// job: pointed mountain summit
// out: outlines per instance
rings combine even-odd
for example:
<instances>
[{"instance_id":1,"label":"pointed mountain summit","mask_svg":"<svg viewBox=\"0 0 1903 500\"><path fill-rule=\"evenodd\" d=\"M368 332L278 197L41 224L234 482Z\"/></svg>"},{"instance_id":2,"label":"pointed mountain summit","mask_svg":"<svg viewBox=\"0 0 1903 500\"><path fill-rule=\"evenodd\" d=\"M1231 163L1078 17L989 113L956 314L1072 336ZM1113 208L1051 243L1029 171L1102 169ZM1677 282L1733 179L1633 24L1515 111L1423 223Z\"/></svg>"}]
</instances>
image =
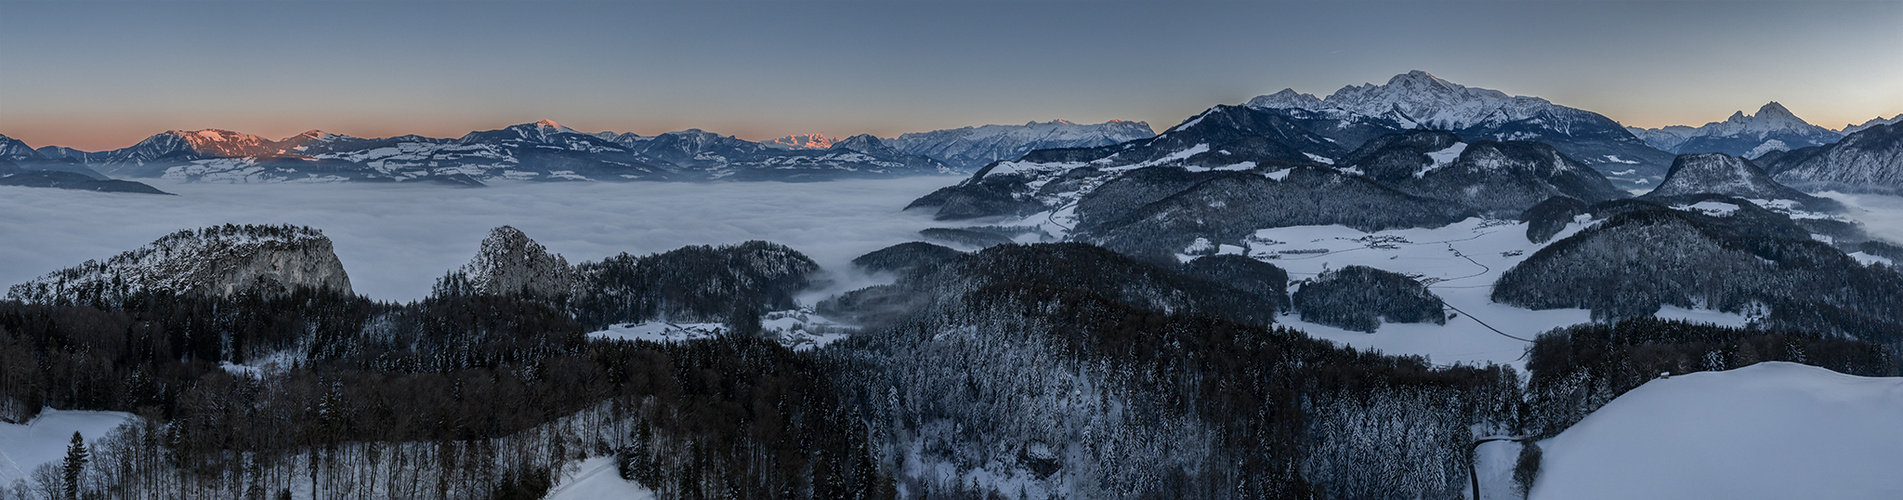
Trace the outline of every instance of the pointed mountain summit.
<instances>
[{"instance_id":1,"label":"pointed mountain summit","mask_svg":"<svg viewBox=\"0 0 1903 500\"><path fill-rule=\"evenodd\" d=\"M1806 122L1775 100L1760 107L1755 114L1747 115L1742 111L1735 112L1724 121L1708 123L1699 127L1673 126L1651 129L1630 127L1626 129L1655 147L1680 154L1703 153L1721 153L1749 158L1755 158L1772 151L1783 151L1832 143L1841 138L1843 134Z\"/></svg>"},{"instance_id":2,"label":"pointed mountain summit","mask_svg":"<svg viewBox=\"0 0 1903 500\"><path fill-rule=\"evenodd\" d=\"M1307 128L1353 149L1370 139L1400 130L1419 129L1447 131L1472 140L1545 142L1624 187L1651 185L1662 179L1672 156L1644 143L1607 116L1559 105L1538 97L1510 95L1497 90L1464 86L1418 70L1393 76L1385 84L1348 85L1321 99L1289 89L1252 99L1245 105L1252 108L1279 111L1312 123ZM1330 128L1345 130L1353 126L1363 129L1361 133L1350 135L1329 132Z\"/></svg>"},{"instance_id":3,"label":"pointed mountain summit","mask_svg":"<svg viewBox=\"0 0 1903 500\"><path fill-rule=\"evenodd\" d=\"M42 160L46 157L23 142L0 134L0 161L11 161L16 162L25 161Z\"/></svg>"},{"instance_id":4,"label":"pointed mountain summit","mask_svg":"<svg viewBox=\"0 0 1903 500\"><path fill-rule=\"evenodd\" d=\"M1750 200L1788 200L1797 202L1809 210L1829 211L1840 210L1842 206L1833 201L1815 197L1778 183L1748 159L1721 153L1687 154L1678 156L1666 180L1657 188L1640 198L1673 201L1686 201L1695 195L1713 194Z\"/></svg>"}]
</instances>

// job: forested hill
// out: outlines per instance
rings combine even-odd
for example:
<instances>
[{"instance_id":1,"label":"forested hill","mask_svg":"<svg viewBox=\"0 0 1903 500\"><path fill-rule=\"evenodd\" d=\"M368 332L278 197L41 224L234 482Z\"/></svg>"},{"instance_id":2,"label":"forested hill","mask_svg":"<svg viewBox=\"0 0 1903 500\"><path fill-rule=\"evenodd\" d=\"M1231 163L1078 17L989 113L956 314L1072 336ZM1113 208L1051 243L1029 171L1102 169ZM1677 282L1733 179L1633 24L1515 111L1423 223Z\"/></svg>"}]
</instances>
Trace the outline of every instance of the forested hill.
<instances>
[{"instance_id":1,"label":"forested hill","mask_svg":"<svg viewBox=\"0 0 1903 500\"><path fill-rule=\"evenodd\" d=\"M866 328L827 347L802 352L733 327L734 333L663 343L593 337L591 324L703 315L742 326L810 284L818 268L792 248L761 242L680 250L572 265L513 228L496 229L469 265L447 273L431 298L407 304L380 303L333 288L302 286L205 294L151 287L127 291L115 301L0 301L0 420L25 423L44 408L135 412L137 418L95 441L92 461L75 467L75 491L98 497L540 498L577 459L613 456L620 476L665 498L1103 498L1107 497L1455 499L1466 495L1477 435L1552 435L1656 374L1725 369L1760 361L1798 361L1865 376L1896 375L1897 358L1880 344L1812 331L1738 329L1641 319L1558 330L1533 342L1525 375L1508 366L1437 365L1426 359L1350 349L1272 324L1287 307L1288 273L1274 265L1221 254L1167 266L1082 243L1004 245L969 253L921 247L875 253L899 275L897 281L829 299L820 312L862 320ZM1403 278L1346 269L1304 288L1293 307L1360 299L1353 284ZM64 477L51 463L12 492L59 491ZM1431 297L1399 289L1434 314ZM1411 309L1382 314L1400 321Z\"/></svg>"}]
</instances>

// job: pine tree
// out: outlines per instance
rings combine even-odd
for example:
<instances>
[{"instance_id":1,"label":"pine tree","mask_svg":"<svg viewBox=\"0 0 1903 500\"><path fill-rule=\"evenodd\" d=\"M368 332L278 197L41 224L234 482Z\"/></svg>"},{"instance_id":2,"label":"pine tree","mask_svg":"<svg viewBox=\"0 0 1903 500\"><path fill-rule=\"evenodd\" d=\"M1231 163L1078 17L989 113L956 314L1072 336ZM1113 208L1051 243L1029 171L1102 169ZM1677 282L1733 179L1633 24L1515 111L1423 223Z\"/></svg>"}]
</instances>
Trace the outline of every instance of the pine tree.
<instances>
[{"instance_id":1,"label":"pine tree","mask_svg":"<svg viewBox=\"0 0 1903 500\"><path fill-rule=\"evenodd\" d=\"M63 464L64 495L67 500L74 500L78 498L82 478L85 466L89 459L89 451L80 433L76 431L73 436Z\"/></svg>"},{"instance_id":2,"label":"pine tree","mask_svg":"<svg viewBox=\"0 0 1903 500\"><path fill-rule=\"evenodd\" d=\"M1517 490L1523 497L1529 494L1540 473L1540 468L1542 460L1542 450L1537 444L1531 441L1523 442L1514 471L1513 478Z\"/></svg>"}]
</instances>

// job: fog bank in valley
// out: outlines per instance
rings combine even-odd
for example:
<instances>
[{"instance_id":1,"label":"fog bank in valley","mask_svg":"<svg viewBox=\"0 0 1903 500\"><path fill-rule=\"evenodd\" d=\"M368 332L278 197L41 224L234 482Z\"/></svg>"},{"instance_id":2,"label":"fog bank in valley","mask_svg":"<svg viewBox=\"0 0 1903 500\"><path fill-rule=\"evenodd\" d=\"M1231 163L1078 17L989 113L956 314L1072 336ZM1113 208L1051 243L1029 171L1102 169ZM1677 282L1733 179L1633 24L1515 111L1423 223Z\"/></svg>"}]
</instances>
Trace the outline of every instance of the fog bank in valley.
<instances>
[{"instance_id":1,"label":"fog bank in valley","mask_svg":"<svg viewBox=\"0 0 1903 500\"><path fill-rule=\"evenodd\" d=\"M153 184L179 197L0 187L0 288L91 259L104 259L177 230L227 223L292 224L317 227L331 238L357 292L379 300L410 300L425 297L434 279L469 260L491 227L513 225L574 263L627 252L639 255L699 244L724 244L756 239L782 243L809 255L838 278L837 289L866 283L867 277L847 272L851 258L885 246L918 239L917 231L935 225L928 215L899 210L916 197L960 180L953 177L917 177L885 180L854 180L812 183L515 183L472 189L426 186L358 184L302 185Z\"/></svg>"}]
</instances>

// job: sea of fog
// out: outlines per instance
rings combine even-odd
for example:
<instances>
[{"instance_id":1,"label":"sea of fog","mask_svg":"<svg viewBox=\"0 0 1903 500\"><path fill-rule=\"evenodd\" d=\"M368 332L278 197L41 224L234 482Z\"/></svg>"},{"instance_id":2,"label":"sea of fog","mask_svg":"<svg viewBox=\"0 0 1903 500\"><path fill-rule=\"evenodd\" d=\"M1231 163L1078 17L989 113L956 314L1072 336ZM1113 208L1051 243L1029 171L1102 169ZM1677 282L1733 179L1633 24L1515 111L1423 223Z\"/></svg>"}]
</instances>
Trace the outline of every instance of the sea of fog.
<instances>
[{"instance_id":1,"label":"sea of fog","mask_svg":"<svg viewBox=\"0 0 1903 500\"><path fill-rule=\"evenodd\" d=\"M506 183L471 189L426 185L366 184L275 184L249 185L152 183L178 197L0 186L0 288L91 259L104 259L178 230L227 223L308 225L323 230L332 240L357 292L379 300L406 301L424 297L437 277L468 262L490 228L512 224L573 263L622 253L647 254L695 244L727 244L756 239L782 243L809 255L830 273L835 285L809 295L809 299L875 282L876 278L853 273L849 264L851 258L892 244L918 240L917 230L941 225L922 213L899 210L914 199L962 178L935 176L877 180L854 180L808 183ZM1852 206L1850 217L1860 220L1871 234L1903 243L1903 197L1825 193Z\"/></svg>"},{"instance_id":2,"label":"sea of fog","mask_svg":"<svg viewBox=\"0 0 1903 500\"><path fill-rule=\"evenodd\" d=\"M0 186L0 288L91 259L104 259L179 230L228 223L308 225L330 236L356 292L375 299L401 301L424 298L435 279L469 261L490 229L510 224L575 263L626 252L639 255L699 244L728 244L757 239L785 244L808 255L833 274L830 292L871 283L874 278L850 272L850 259L893 244L920 239L916 231L936 225L927 214L900 211L914 199L962 178L934 176L879 180L850 180L812 183L507 183L472 189L425 185L347 184L280 184L246 185L151 183L177 197Z\"/></svg>"}]
</instances>

